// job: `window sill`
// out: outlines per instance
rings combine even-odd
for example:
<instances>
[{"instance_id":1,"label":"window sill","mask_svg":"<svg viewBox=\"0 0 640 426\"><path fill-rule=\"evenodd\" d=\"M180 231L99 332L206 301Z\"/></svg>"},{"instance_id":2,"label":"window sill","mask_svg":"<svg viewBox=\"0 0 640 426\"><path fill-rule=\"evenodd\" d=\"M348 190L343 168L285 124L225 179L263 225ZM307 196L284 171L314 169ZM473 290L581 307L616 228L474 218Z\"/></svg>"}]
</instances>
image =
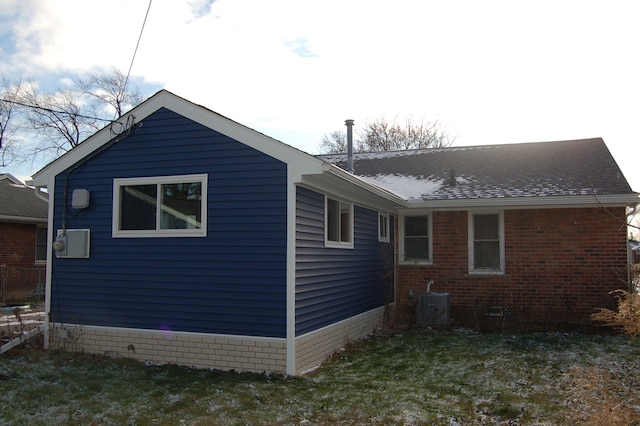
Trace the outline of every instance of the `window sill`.
<instances>
[{"instance_id":1,"label":"window sill","mask_svg":"<svg viewBox=\"0 0 640 426\"><path fill-rule=\"evenodd\" d=\"M138 231L140 232L132 231L129 232L125 231L118 231L112 232L112 238L166 238L197 237L207 237L206 230L196 230L191 232L177 231Z\"/></svg>"},{"instance_id":2,"label":"window sill","mask_svg":"<svg viewBox=\"0 0 640 426\"><path fill-rule=\"evenodd\" d=\"M400 261L398 264L401 266L437 266L431 261L425 260L423 261L416 260L412 261Z\"/></svg>"},{"instance_id":3,"label":"window sill","mask_svg":"<svg viewBox=\"0 0 640 426\"><path fill-rule=\"evenodd\" d=\"M337 242L325 241L325 246L326 248L347 249L353 249L354 245L351 243L343 243Z\"/></svg>"},{"instance_id":4,"label":"window sill","mask_svg":"<svg viewBox=\"0 0 640 426\"><path fill-rule=\"evenodd\" d=\"M470 276L506 276L505 272L503 271L481 270L472 270L474 271L469 271L468 274Z\"/></svg>"}]
</instances>

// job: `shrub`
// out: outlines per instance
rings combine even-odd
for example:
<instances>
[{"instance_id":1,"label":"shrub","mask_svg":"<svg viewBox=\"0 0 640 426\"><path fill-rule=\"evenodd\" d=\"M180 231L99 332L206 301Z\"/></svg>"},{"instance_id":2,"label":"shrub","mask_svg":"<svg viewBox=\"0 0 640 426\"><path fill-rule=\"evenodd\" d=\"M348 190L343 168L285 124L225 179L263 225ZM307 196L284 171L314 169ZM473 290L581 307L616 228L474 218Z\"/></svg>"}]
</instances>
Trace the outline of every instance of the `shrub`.
<instances>
[{"instance_id":1,"label":"shrub","mask_svg":"<svg viewBox=\"0 0 640 426\"><path fill-rule=\"evenodd\" d=\"M595 313L591 315L592 320L600 323L604 326L608 326L620 331L625 334L635 338L640 337L640 295L637 293L632 293L628 291L619 289L613 292L617 300L618 306L618 312L603 308L599 308Z\"/></svg>"}]
</instances>

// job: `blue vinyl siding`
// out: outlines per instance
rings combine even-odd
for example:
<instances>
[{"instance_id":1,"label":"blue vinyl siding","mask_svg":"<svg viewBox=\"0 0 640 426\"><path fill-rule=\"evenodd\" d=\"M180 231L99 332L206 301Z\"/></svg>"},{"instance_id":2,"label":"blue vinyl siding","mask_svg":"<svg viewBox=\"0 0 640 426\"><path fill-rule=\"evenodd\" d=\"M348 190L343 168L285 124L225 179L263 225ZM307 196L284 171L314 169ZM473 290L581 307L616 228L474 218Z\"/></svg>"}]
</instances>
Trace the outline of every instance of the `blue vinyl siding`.
<instances>
[{"instance_id":1,"label":"blue vinyl siding","mask_svg":"<svg viewBox=\"0 0 640 426\"><path fill-rule=\"evenodd\" d=\"M354 209L354 249L346 249L324 247L324 195L299 186L297 190L296 218L296 335L301 335L383 305L393 293L393 260L384 263L383 252L392 257L393 247L392 243L378 243L378 212L356 205Z\"/></svg>"},{"instance_id":2,"label":"blue vinyl siding","mask_svg":"<svg viewBox=\"0 0 640 426\"><path fill-rule=\"evenodd\" d=\"M287 169L286 164L168 110L162 109L146 118L136 132L68 171L69 194L76 188L88 189L91 194L90 206L84 210L72 209L69 195L65 226L69 229L91 229L90 259L53 259L51 304L52 320L90 325L276 337L286 337L286 319ZM113 178L184 175L208 174L208 218L207 237L111 238ZM55 229L62 228L63 192L66 173L56 179L55 210Z\"/></svg>"}]
</instances>

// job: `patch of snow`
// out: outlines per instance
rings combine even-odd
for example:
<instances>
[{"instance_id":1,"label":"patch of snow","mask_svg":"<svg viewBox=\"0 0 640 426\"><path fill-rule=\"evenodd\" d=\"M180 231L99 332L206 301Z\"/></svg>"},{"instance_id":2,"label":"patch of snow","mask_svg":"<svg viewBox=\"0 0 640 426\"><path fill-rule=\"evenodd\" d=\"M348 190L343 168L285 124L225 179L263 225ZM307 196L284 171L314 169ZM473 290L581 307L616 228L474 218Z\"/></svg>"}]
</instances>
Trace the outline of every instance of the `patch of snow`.
<instances>
[{"instance_id":1,"label":"patch of snow","mask_svg":"<svg viewBox=\"0 0 640 426\"><path fill-rule=\"evenodd\" d=\"M363 179L369 182L382 187L401 196L406 199L421 198L427 195L435 193L443 187L444 179L438 179L432 180L433 177L420 178L415 176L397 175L380 175L363 177Z\"/></svg>"}]
</instances>

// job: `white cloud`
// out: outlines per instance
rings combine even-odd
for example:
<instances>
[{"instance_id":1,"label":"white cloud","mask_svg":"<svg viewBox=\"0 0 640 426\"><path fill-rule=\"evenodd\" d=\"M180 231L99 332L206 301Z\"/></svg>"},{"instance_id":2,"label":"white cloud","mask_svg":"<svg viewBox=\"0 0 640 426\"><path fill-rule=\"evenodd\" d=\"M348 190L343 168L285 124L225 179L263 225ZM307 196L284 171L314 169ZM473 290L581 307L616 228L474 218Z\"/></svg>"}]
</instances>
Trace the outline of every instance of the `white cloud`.
<instances>
[{"instance_id":1,"label":"white cloud","mask_svg":"<svg viewBox=\"0 0 640 426\"><path fill-rule=\"evenodd\" d=\"M211 13L211 8L213 4L217 0L192 0L187 2L191 8L191 13L197 18L201 18Z\"/></svg>"},{"instance_id":2,"label":"white cloud","mask_svg":"<svg viewBox=\"0 0 640 426\"><path fill-rule=\"evenodd\" d=\"M153 0L131 75L155 82L177 94L309 152L315 152L321 135L344 128L344 119L353 117L358 125L380 116L411 115L440 121L455 137L458 145L554 140L602 136L635 189L640 191L640 173L634 164L638 156L628 150L638 144L640 132L635 124L640 113L640 64L633 54L640 30L635 21L638 8L633 0L606 2L582 0L519 2L504 0L410 1L264 0ZM14 52L0 64L0 72L26 74L76 73L96 66L128 69L149 2L145 0L1 0L0 21L10 23L12 39L0 43L3 52Z\"/></svg>"}]
</instances>

